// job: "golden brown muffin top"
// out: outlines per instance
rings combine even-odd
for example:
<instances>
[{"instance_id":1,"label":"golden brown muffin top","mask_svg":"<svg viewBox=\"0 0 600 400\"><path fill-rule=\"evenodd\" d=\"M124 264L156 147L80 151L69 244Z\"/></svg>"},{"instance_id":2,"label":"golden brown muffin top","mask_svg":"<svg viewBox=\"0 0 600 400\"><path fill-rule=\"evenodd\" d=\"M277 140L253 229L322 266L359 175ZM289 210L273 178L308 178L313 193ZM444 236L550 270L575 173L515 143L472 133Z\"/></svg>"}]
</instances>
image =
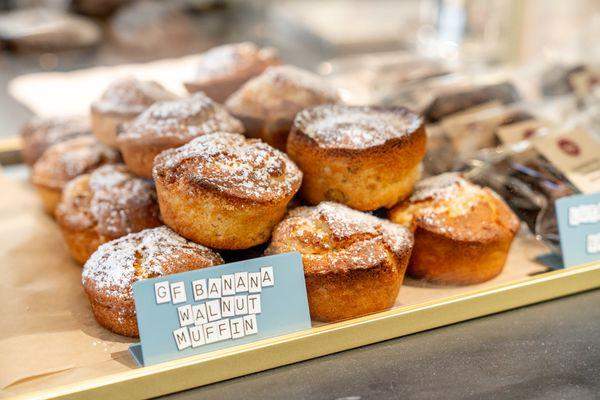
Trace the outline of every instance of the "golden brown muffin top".
<instances>
[{"instance_id":1,"label":"golden brown muffin top","mask_svg":"<svg viewBox=\"0 0 600 400\"><path fill-rule=\"evenodd\" d=\"M136 140L144 138L171 138L181 140L189 140L190 138L222 131L226 132L243 133L243 125L226 111L224 107L214 102L203 93L199 92L187 98L169 101L163 101L155 103L131 122L123 125L123 130L119 133L117 141Z\"/></svg>"},{"instance_id":2,"label":"golden brown muffin top","mask_svg":"<svg viewBox=\"0 0 600 400\"><path fill-rule=\"evenodd\" d=\"M111 239L144 229L161 225L155 189L152 181L141 179L129 173L125 166L120 164L102 166L88 174L82 175L70 181L64 189L61 202L57 208L56 216L60 224L74 230L80 230L94 228L99 235Z\"/></svg>"},{"instance_id":3,"label":"golden brown muffin top","mask_svg":"<svg viewBox=\"0 0 600 400\"><path fill-rule=\"evenodd\" d=\"M115 163L120 160L120 156L117 151L101 143L93 135L86 135L73 138L56 144L48 148L39 160L34 164L32 172L32 183L56 189L62 189L68 181L82 174L89 172L102 165Z\"/></svg>"},{"instance_id":4,"label":"golden brown muffin top","mask_svg":"<svg viewBox=\"0 0 600 400\"><path fill-rule=\"evenodd\" d=\"M301 111L295 118L293 129L302 133L310 138L320 147L326 148L359 150L382 145L391 140L405 137L417 131L423 125L423 119L417 114L403 107L383 107L353 106L338 104L327 104Z\"/></svg>"},{"instance_id":5,"label":"golden brown muffin top","mask_svg":"<svg viewBox=\"0 0 600 400\"><path fill-rule=\"evenodd\" d=\"M221 79L233 76L254 76L259 74L264 71L267 67L279 64L281 62L275 49L270 47L259 48L257 45L251 42L242 42L215 47L203 53L200 58L197 72L193 82L199 83L203 83Z\"/></svg>"},{"instance_id":6,"label":"golden brown muffin top","mask_svg":"<svg viewBox=\"0 0 600 400\"><path fill-rule=\"evenodd\" d=\"M166 226L162 226L130 234L101 245L84 265L82 275L82 282L87 291L93 291L100 294L98 301L111 305L111 300L117 300L125 302L133 301L132 286L137 281L223 264L223 260L220 255L208 248L185 239L174 232Z\"/></svg>"},{"instance_id":7,"label":"golden brown muffin top","mask_svg":"<svg viewBox=\"0 0 600 400\"><path fill-rule=\"evenodd\" d=\"M90 134L90 123L89 118L80 116L70 116L68 117L52 117L48 118L38 117L34 117L23 126L20 133L23 143L22 153L25 162L30 165L34 164L48 147L59 142L82 135Z\"/></svg>"},{"instance_id":8,"label":"golden brown muffin top","mask_svg":"<svg viewBox=\"0 0 600 400\"><path fill-rule=\"evenodd\" d=\"M342 204L330 202L323 202L314 207L303 206L291 210L283 221L276 226L273 232L272 240L265 254L274 254L295 251L302 253L304 263L305 273L323 273L356 269L372 268L392 259L402 259L409 256L413 245L413 237L409 230L402 226L350 208Z\"/></svg>"},{"instance_id":9,"label":"golden brown muffin top","mask_svg":"<svg viewBox=\"0 0 600 400\"><path fill-rule=\"evenodd\" d=\"M218 133L199 137L181 147L164 151L155 158L153 173L154 178L183 182L191 187L200 186L232 197L259 202L269 202L292 196L300 188L302 173L286 154L257 139L248 139L239 134L229 133Z\"/></svg>"},{"instance_id":10,"label":"golden brown muffin top","mask_svg":"<svg viewBox=\"0 0 600 400\"><path fill-rule=\"evenodd\" d=\"M390 219L397 223L410 227L413 231L418 228L424 229L455 240L470 242L485 242L495 240L504 235L514 236L519 228L519 220L499 196L489 188L483 188L467 181L455 173L447 173L425 179L417 183L413 195L405 202L400 204L390 211Z\"/></svg>"},{"instance_id":11,"label":"golden brown muffin top","mask_svg":"<svg viewBox=\"0 0 600 400\"><path fill-rule=\"evenodd\" d=\"M302 109L328 103L335 103L340 101L337 90L323 78L317 75L293 66L285 65L269 67L262 74L250 80L228 98L225 104L229 110L238 115L269 119L292 119Z\"/></svg>"},{"instance_id":12,"label":"golden brown muffin top","mask_svg":"<svg viewBox=\"0 0 600 400\"><path fill-rule=\"evenodd\" d=\"M106 113L129 114L135 115L140 113L157 101L177 99L177 96L167 90L161 85L154 81L144 81L136 79L132 77L118 78L110 84L99 99L92 103L92 109L97 112Z\"/></svg>"}]
</instances>

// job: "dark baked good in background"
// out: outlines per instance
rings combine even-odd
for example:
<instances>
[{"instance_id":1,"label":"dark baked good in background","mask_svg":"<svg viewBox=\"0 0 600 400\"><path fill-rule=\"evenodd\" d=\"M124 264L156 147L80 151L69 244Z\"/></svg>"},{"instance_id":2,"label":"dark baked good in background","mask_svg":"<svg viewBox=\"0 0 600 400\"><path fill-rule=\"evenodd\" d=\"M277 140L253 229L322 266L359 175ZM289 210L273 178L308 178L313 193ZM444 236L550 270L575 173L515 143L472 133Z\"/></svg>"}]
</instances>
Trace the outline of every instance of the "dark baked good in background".
<instances>
[{"instance_id":1,"label":"dark baked good in background","mask_svg":"<svg viewBox=\"0 0 600 400\"><path fill-rule=\"evenodd\" d=\"M534 115L524 110L518 109L507 112L505 117L502 121L499 126L505 126L534 119L535 119Z\"/></svg>"},{"instance_id":2,"label":"dark baked good in background","mask_svg":"<svg viewBox=\"0 0 600 400\"><path fill-rule=\"evenodd\" d=\"M153 172L162 217L166 225L185 237L208 246L223 249L246 249L265 242L269 239L273 226L283 218L287 205L301 186L302 173L287 155L256 139L248 139L239 134L219 133L200 137L181 147L165 151L156 157Z\"/></svg>"},{"instance_id":3,"label":"dark baked good in background","mask_svg":"<svg viewBox=\"0 0 600 400\"><path fill-rule=\"evenodd\" d=\"M94 17L106 17L110 15L119 8L136 0L70 0L70 6L77 13Z\"/></svg>"},{"instance_id":4,"label":"dark baked good in background","mask_svg":"<svg viewBox=\"0 0 600 400\"><path fill-rule=\"evenodd\" d=\"M447 173L426 179L418 183L412 196L405 202L400 204L390 211L390 220L408 227L414 232L415 243L407 273L414 277L444 284L459 285L479 283L493 278L502 271L512 242L519 228L519 220L501 198L489 188L483 188L466 181L457 174Z\"/></svg>"},{"instance_id":5,"label":"dark baked good in background","mask_svg":"<svg viewBox=\"0 0 600 400\"><path fill-rule=\"evenodd\" d=\"M206 40L194 32L193 22L186 12L185 7L185 2L173 1L143 0L145 1L134 1L120 8L109 21L107 32L110 36L111 41L119 48L129 56L133 53L150 54L155 59L171 55L176 56L194 51L198 45Z\"/></svg>"},{"instance_id":6,"label":"dark baked good in background","mask_svg":"<svg viewBox=\"0 0 600 400\"><path fill-rule=\"evenodd\" d=\"M22 143L22 148L21 153L24 162L31 166L39 159L46 149L55 144L78 136L90 134L90 125L89 118L85 117L71 116L73 117L54 117L50 118L34 117L23 126L20 132Z\"/></svg>"},{"instance_id":7,"label":"dark baked good in background","mask_svg":"<svg viewBox=\"0 0 600 400\"><path fill-rule=\"evenodd\" d=\"M218 103L222 103L234 92L248 80L262 73L267 67L280 64L281 62L275 49L270 47L261 48L250 42L243 42L215 47L205 52L201 55L195 77L184 84L189 93L201 91Z\"/></svg>"},{"instance_id":8,"label":"dark baked good in background","mask_svg":"<svg viewBox=\"0 0 600 400\"><path fill-rule=\"evenodd\" d=\"M103 143L112 147L117 147L117 130L120 124L130 121L140 114L151 105L157 101L162 100L172 100L178 97L168 91L161 85L153 81L144 81L129 77L117 79L110 84L99 99L92 103L91 108L91 112L92 130L95 136Z\"/></svg>"},{"instance_id":9,"label":"dark baked good in background","mask_svg":"<svg viewBox=\"0 0 600 400\"><path fill-rule=\"evenodd\" d=\"M544 96L560 96L573 92L574 88L571 81L571 77L576 74L587 70L589 68L582 64L577 64L573 65L552 65L542 72L540 79L540 87L541 91Z\"/></svg>"},{"instance_id":10,"label":"dark baked good in background","mask_svg":"<svg viewBox=\"0 0 600 400\"><path fill-rule=\"evenodd\" d=\"M154 104L130 123L124 124L118 136L117 142L127 166L131 171L139 176L147 178L152 178L152 167L155 156L164 150L180 146L199 136L220 132L243 133L243 127L242 123L231 116L224 107L214 102L202 93L197 93L189 98L158 102Z\"/></svg>"},{"instance_id":11,"label":"dark baked good in background","mask_svg":"<svg viewBox=\"0 0 600 400\"><path fill-rule=\"evenodd\" d=\"M409 230L404 227L352 209L338 203L324 202L315 207L299 207L290 211L284 220L275 227L272 240L265 253L268 255L296 251L301 253L302 257L311 317L316 320L328 322L351 318L388 309L394 305L403 280L413 244L413 237Z\"/></svg>"},{"instance_id":12,"label":"dark baked good in background","mask_svg":"<svg viewBox=\"0 0 600 400\"><path fill-rule=\"evenodd\" d=\"M503 104L507 104L515 102L521 99L520 95L516 87L511 83L505 82L503 83L467 88L454 89L447 92L438 94L430 104L425 108L424 115L428 122L437 122L446 117L457 112L492 101L497 101Z\"/></svg>"},{"instance_id":13,"label":"dark baked good in background","mask_svg":"<svg viewBox=\"0 0 600 400\"><path fill-rule=\"evenodd\" d=\"M246 136L258 138L281 150L285 150L287 137L296 114L306 108L328 103L335 103L341 101L337 92L324 78L312 73L293 66L284 65L267 68L262 74L250 80L228 98L225 104L229 111L243 122L246 130Z\"/></svg>"},{"instance_id":14,"label":"dark baked good in background","mask_svg":"<svg viewBox=\"0 0 600 400\"><path fill-rule=\"evenodd\" d=\"M325 200L335 201L363 211L392 206L409 195L420 173L420 163L425 153L427 139L422 117L404 107L371 107L336 105L330 104L304 110L297 115L287 142L287 152L303 172L304 176L301 192L303 198L313 205Z\"/></svg>"},{"instance_id":15,"label":"dark baked good in background","mask_svg":"<svg viewBox=\"0 0 600 400\"><path fill-rule=\"evenodd\" d=\"M521 221L527 225L532 234L550 248L555 254L560 254L560 241L555 204L557 199L579 193L577 189L557 167L531 147L515 146L506 152L489 154L481 153L479 158L473 161L473 167L468 173L469 179L475 183L488 186L502 196Z\"/></svg>"},{"instance_id":16,"label":"dark baked good in background","mask_svg":"<svg viewBox=\"0 0 600 400\"><path fill-rule=\"evenodd\" d=\"M36 188L46 210L53 216L56 207L60 201L63 189L68 182L78 176L90 172L103 165L116 163L120 161L119 152L101 143L92 134L73 138L56 144L47 149L33 167L32 172L32 181Z\"/></svg>"},{"instance_id":17,"label":"dark baked good in background","mask_svg":"<svg viewBox=\"0 0 600 400\"><path fill-rule=\"evenodd\" d=\"M127 235L102 245L85 264L82 273L82 282L96 320L99 324L116 333L134 338L139 336L132 288L133 283L141 280L189 271L222 264L223 261L219 254L203 246L186 240L164 226Z\"/></svg>"},{"instance_id":18,"label":"dark baked good in background","mask_svg":"<svg viewBox=\"0 0 600 400\"><path fill-rule=\"evenodd\" d=\"M101 166L89 174L81 175L69 182L63 190L62 198L56 210L56 219L61 229L64 238L71 255L78 263L83 264L101 244L131 233L162 225L159 216L159 210L153 182L136 177L129 173L124 165L119 164Z\"/></svg>"},{"instance_id":19,"label":"dark baked good in background","mask_svg":"<svg viewBox=\"0 0 600 400\"><path fill-rule=\"evenodd\" d=\"M0 45L8 49L21 52L58 52L68 50L81 49L96 45L102 38L102 31L96 22L88 18L61 10L57 3L51 6L51 2L25 2L27 7L0 13ZM8 6L11 2L0 2L0 6ZM37 7L31 7L34 3L39 3Z\"/></svg>"}]
</instances>

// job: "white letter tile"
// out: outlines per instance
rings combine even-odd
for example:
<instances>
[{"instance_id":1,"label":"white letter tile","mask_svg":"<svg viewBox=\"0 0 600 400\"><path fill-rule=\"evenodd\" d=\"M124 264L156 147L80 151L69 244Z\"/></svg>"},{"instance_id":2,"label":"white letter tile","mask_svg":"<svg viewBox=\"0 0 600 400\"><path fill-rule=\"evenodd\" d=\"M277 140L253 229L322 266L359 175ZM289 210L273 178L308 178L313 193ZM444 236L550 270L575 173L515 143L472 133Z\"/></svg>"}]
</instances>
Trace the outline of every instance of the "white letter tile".
<instances>
[{"instance_id":1,"label":"white letter tile","mask_svg":"<svg viewBox=\"0 0 600 400\"><path fill-rule=\"evenodd\" d=\"M257 325L256 316L252 314L253 315L248 315L243 317L245 335L250 335L255 334L258 332Z\"/></svg>"},{"instance_id":2,"label":"white letter tile","mask_svg":"<svg viewBox=\"0 0 600 400\"><path fill-rule=\"evenodd\" d=\"M222 289L221 293L223 296L227 296L234 295L235 293L235 283L234 285L235 279L235 275L231 274L232 275L224 275L221 277L222 285Z\"/></svg>"},{"instance_id":3,"label":"white letter tile","mask_svg":"<svg viewBox=\"0 0 600 400\"><path fill-rule=\"evenodd\" d=\"M196 280L192 282L193 293L194 297L194 301L198 302L199 301L207 298L207 288L206 279L199 279L201 280Z\"/></svg>"},{"instance_id":4,"label":"white letter tile","mask_svg":"<svg viewBox=\"0 0 600 400\"><path fill-rule=\"evenodd\" d=\"M244 332L243 323L243 318L241 317L239 318L235 318L230 320L230 327L231 335L233 339L237 339L245 336Z\"/></svg>"},{"instance_id":5,"label":"white letter tile","mask_svg":"<svg viewBox=\"0 0 600 400\"><path fill-rule=\"evenodd\" d=\"M249 292L252 293L260 293L261 291L261 276L260 272L256 272L254 273L250 273L248 274L249 278Z\"/></svg>"},{"instance_id":6,"label":"white letter tile","mask_svg":"<svg viewBox=\"0 0 600 400\"><path fill-rule=\"evenodd\" d=\"M247 295L238 295L236 296L235 297L235 315L244 315L248 313Z\"/></svg>"},{"instance_id":7,"label":"white letter tile","mask_svg":"<svg viewBox=\"0 0 600 400\"><path fill-rule=\"evenodd\" d=\"M217 299L221 297L221 279L219 278L210 278L208 281L208 298L213 299Z\"/></svg>"},{"instance_id":8,"label":"white letter tile","mask_svg":"<svg viewBox=\"0 0 600 400\"><path fill-rule=\"evenodd\" d=\"M229 320L226 319L224 320L217 321L217 329L219 336L219 341L231 339L231 333L230 329Z\"/></svg>"},{"instance_id":9,"label":"white letter tile","mask_svg":"<svg viewBox=\"0 0 600 400\"><path fill-rule=\"evenodd\" d=\"M209 322L208 319L206 305L205 303L202 303L192 306L192 311L195 325L201 325L207 322Z\"/></svg>"},{"instance_id":10,"label":"white letter tile","mask_svg":"<svg viewBox=\"0 0 600 400\"><path fill-rule=\"evenodd\" d=\"M235 273L235 289L236 293L240 293L247 292L248 290L248 273L246 272L241 272L239 273Z\"/></svg>"},{"instance_id":11,"label":"white letter tile","mask_svg":"<svg viewBox=\"0 0 600 400\"><path fill-rule=\"evenodd\" d=\"M191 346L194 348L198 347L204 344L205 344L204 332L202 328L202 326L193 326L195 327L190 327L189 330L191 341Z\"/></svg>"},{"instance_id":12,"label":"white letter tile","mask_svg":"<svg viewBox=\"0 0 600 400\"><path fill-rule=\"evenodd\" d=\"M191 346L191 341L188 329L187 327L183 327L173 331L173 334L175 339L176 345L179 351L183 350Z\"/></svg>"},{"instance_id":13,"label":"white letter tile","mask_svg":"<svg viewBox=\"0 0 600 400\"><path fill-rule=\"evenodd\" d=\"M216 320L221 319L221 308L220 301L221 300L217 299L216 300L212 300L205 303L206 304L207 314L208 320L211 322Z\"/></svg>"},{"instance_id":14,"label":"white letter tile","mask_svg":"<svg viewBox=\"0 0 600 400\"><path fill-rule=\"evenodd\" d=\"M177 310L179 321L180 326L185 326L194 324L194 319L191 305L185 305L177 308Z\"/></svg>"},{"instance_id":15,"label":"white letter tile","mask_svg":"<svg viewBox=\"0 0 600 400\"><path fill-rule=\"evenodd\" d=\"M274 286L275 282L274 276L273 267L262 267L260 272L261 274L261 286L263 287L267 287Z\"/></svg>"},{"instance_id":16,"label":"white letter tile","mask_svg":"<svg viewBox=\"0 0 600 400\"><path fill-rule=\"evenodd\" d=\"M226 296L228 297L223 297L221 300L221 315L224 319L226 317L231 317L235 315L235 300L234 302L235 297L233 296Z\"/></svg>"},{"instance_id":17,"label":"white letter tile","mask_svg":"<svg viewBox=\"0 0 600 400\"><path fill-rule=\"evenodd\" d=\"M248 295L247 301L248 305L248 313L251 314L260 314L261 312L261 295L259 294L250 294L252 295Z\"/></svg>"},{"instance_id":18,"label":"white letter tile","mask_svg":"<svg viewBox=\"0 0 600 400\"><path fill-rule=\"evenodd\" d=\"M175 282L170 285L172 302L174 304L178 304L183 303L187 301L186 293L184 283L182 282Z\"/></svg>"},{"instance_id":19,"label":"white letter tile","mask_svg":"<svg viewBox=\"0 0 600 400\"><path fill-rule=\"evenodd\" d=\"M219 338L217 326L217 322L210 322L206 324L203 325L203 329L205 341L206 345L207 344L213 343L219 341Z\"/></svg>"},{"instance_id":20,"label":"white letter tile","mask_svg":"<svg viewBox=\"0 0 600 400\"><path fill-rule=\"evenodd\" d=\"M159 282L154 284L156 303L158 304L169 303L171 300L169 282L167 281L162 281L164 282Z\"/></svg>"}]
</instances>

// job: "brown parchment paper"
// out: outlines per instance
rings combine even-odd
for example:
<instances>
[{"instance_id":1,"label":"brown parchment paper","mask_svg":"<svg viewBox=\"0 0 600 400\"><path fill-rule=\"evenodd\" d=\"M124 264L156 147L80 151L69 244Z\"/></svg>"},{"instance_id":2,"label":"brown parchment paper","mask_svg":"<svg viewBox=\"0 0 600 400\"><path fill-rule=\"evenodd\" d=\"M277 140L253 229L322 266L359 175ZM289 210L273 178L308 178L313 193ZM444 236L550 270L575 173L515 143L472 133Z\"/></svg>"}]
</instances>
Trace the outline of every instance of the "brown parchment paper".
<instances>
[{"instance_id":1,"label":"brown parchment paper","mask_svg":"<svg viewBox=\"0 0 600 400\"><path fill-rule=\"evenodd\" d=\"M94 320L81 284L81 268L71 261L62 242L58 228L51 217L43 212L34 190L29 183L8 180L0 173L0 326L0 397L26 393L124 371L136 366L126 350L132 340L111 333L99 326ZM522 236L514 242L505 271L496 278L483 284L464 287L442 287L407 279L400 292L397 306L412 305L520 279L547 270L532 260L547 250L532 239Z\"/></svg>"},{"instance_id":2,"label":"brown parchment paper","mask_svg":"<svg viewBox=\"0 0 600 400\"><path fill-rule=\"evenodd\" d=\"M160 83L175 94L186 95L182 82L193 78L196 72L199 56L192 55L179 58L158 60L153 62L134 64L123 64L112 66L101 66L69 72L45 72L26 74L17 77L10 81L7 86L8 92L11 96L31 110L35 114L41 116L57 116L84 115L89 113L89 105L100 96L107 87L108 83L119 77L131 76L144 80L153 80ZM55 100L60 93L60 101Z\"/></svg>"},{"instance_id":3,"label":"brown parchment paper","mask_svg":"<svg viewBox=\"0 0 600 400\"><path fill-rule=\"evenodd\" d=\"M59 382L65 378L49 375L63 370L60 375L87 378L97 376L97 372L108 373L134 366L125 351L132 340L113 334L97 325L93 318L81 284L81 267L72 262L63 246L59 231L52 218L43 212L33 190L28 183L12 182L0 174L0 319L0 388L4 389L3 395L20 393L23 388L40 389L44 382Z\"/></svg>"}]
</instances>

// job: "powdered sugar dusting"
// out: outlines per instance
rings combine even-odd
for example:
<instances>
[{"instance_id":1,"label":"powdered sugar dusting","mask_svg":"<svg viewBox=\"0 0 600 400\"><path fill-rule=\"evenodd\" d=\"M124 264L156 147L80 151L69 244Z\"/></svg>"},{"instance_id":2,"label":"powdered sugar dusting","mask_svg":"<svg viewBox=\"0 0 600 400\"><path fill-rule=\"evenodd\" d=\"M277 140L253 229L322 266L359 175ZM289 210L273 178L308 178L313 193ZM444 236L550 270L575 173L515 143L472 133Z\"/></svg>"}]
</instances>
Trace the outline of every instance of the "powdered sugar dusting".
<instances>
[{"instance_id":1,"label":"powdered sugar dusting","mask_svg":"<svg viewBox=\"0 0 600 400\"><path fill-rule=\"evenodd\" d=\"M379 232L378 228L381 224L382 220L369 214L358 211L334 202L322 202L314 209L319 218L327 224L330 232L336 240L346 240L357 234L362 234L377 235Z\"/></svg>"},{"instance_id":2,"label":"powdered sugar dusting","mask_svg":"<svg viewBox=\"0 0 600 400\"><path fill-rule=\"evenodd\" d=\"M161 225L154 186L151 181L139 178L129 173L123 164L107 165L100 167L89 174L82 175L69 182L63 191L62 199L57 209L56 214L58 220L63 227L72 230L94 229L99 236L102 242L117 238L126 234Z\"/></svg>"},{"instance_id":3,"label":"powdered sugar dusting","mask_svg":"<svg viewBox=\"0 0 600 400\"><path fill-rule=\"evenodd\" d=\"M313 73L291 65L280 65L282 66L269 67L258 79L266 82L270 82L275 85L289 85L308 89L316 93L320 93L323 97L336 98L338 94L336 90L323 78Z\"/></svg>"},{"instance_id":4,"label":"powdered sugar dusting","mask_svg":"<svg viewBox=\"0 0 600 400\"><path fill-rule=\"evenodd\" d=\"M417 182L415 186L414 191L409 200L411 202L418 202L431 199L449 199L452 192L460 187L463 187L469 185L458 173L444 173Z\"/></svg>"},{"instance_id":5,"label":"powdered sugar dusting","mask_svg":"<svg viewBox=\"0 0 600 400\"><path fill-rule=\"evenodd\" d=\"M77 116L70 116L68 117L52 117L48 118L34 117L25 124L20 132L23 142L23 157L26 162L31 165L38 159L49 146L78 136L90 134L90 122L89 117Z\"/></svg>"},{"instance_id":6,"label":"powdered sugar dusting","mask_svg":"<svg viewBox=\"0 0 600 400\"><path fill-rule=\"evenodd\" d=\"M61 188L70 180L80 175L90 171L102 165L117 162L119 159L119 153L115 150L108 147L99 142L95 137L86 135L73 138L56 144L50 147L35 164L33 168L32 179L34 183L54 188Z\"/></svg>"},{"instance_id":7,"label":"powdered sugar dusting","mask_svg":"<svg viewBox=\"0 0 600 400\"><path fill-rule=\"evenodd\" d=\"M178 259L201 256L209 260L211 265L217 265L223 262L220 256L204 246L189 241L181 237L165 226L149 229L128 235L102 245L97 250L84 265L82 276L82 281L85 286L87 281L92 281L97 289L105 291L108 296L123 299L132 299L132 284L136 281L164 275L168 273L163 266Z\"/></svg>"},{"instance_id":8,"label":"powdered sugar dusting","mask_svg":"<svg viewBox=\"0 0 600 400\"><path fill-rule=\"evenodd\" d=\"M158 83L153 81L143 81L130 77L127 77L118 79L110 84L103 94L100 99L93 103L92 107L99 112L106 112L140 113L155 102L161 100L175 99L177 96L168 91Z\"/></svg>"},{"instance_id":9,"label":"powdered sugar dusting","mask_svg":"<svg viewBox=\"0 0 600 400\"><path fill-rule=\"evenodd\" d=\"M123 165L108 165L99 168L91 173L89 184L90 188L93 194L90 205L90 210L97 222L97 230L101 235L114 238L143 229L159 225L159 211L153 182L136 177L129 173Z\"/></svg>"},{"instance_id":10,"label":"powdered sugar dusting","mask_svg":"<svg viewBox=\"0 0 600 400\"><path fill-rule=\"evenodd\" d=\"M21 132L22 137L26 140L38 140L47 143L52 143L83 134L90 134L90 123L88 117L76 116L68 117L53 117L49 118L35 117L30 120L23 128Z\"/></svg>"},{"instance_id":11,"label":"powdered sugar dusting","mask_svg":"<svg viewBox=\"0 0 600 400\"><path fill-rule=\"evenodd\" d=\"M315 207L299 207L291 211L288 216L276 229L274 236L274 241L283 240L302 253L310 254L307 248L320 248L325 251L337 253L331 261L330 267L336 267L336 262L357 267L366 267L377 265L385 255L378 244L385 244L394 253L399 256L406 255L412 247L413 241L412 234L404 227L362 212L354 210L344 205L331 202L323 202ZM282 232L287 231L292 237L283 239L279 237L278 231Z\"/></svg>"},{"instance_id":12,"label":"powdered sugar dusting","mask_svg":"<svg viewBox=\"0 0 600 400\"><path fill-rule=\"evenodd\" d=\"M354 210L342 204L331 202L322 202L316 208L316 212L322 220L326 221L330 231L336 240L347 240L356 235L366 234L376 236L382 235L386 242L399 252L412 244L412 237L404 227L379 218L369 214Z\"/></svg>"},{"instance_id":13,"label":"powdered sugar dusting","mask_svg":"<svg viewBox=\"0 0 600 400\"><path fill-rule=\"evenodd\" d=\"M202 54L199 63L196 78L197 81L205 81L218 76L237 74L247 74L252 73L259 74L268 66L279 62L276 50L270 47L260 48L255 44L250 42L243 42L241 43L229 44L213 48Z\"/></svg>"},{"instance_id":14,"label":"powdered sugar dusting","mask_svg":"<svg viewBox=\"0 0 600 400\"><path fill-rule=\"evenodd\" d=\"M422 118L407 109L399 107L389 108L352 106L329 104L302 111L296 116L295 127L317 142L319 146L326 148L361 149L382 145L389 140L405 136L414 132L422 125Z\"/></svg>"},{"instance_id":15,"label":"powdered sugar dusting","mask_svg":"<svg viewBox=\"0 0 600 400\"><path fill-rule=\"evenodd\" d=\"M467 214L483 199L487 197L487 193L480 187L467 181L456 173L447 173L425 179L416 184L414 194L409 198L409 203L429 202L430 204L421 210L420 214L424 216L423 218L432 218L431 224L436 223L436 215L444 214L451 218Z\"/></svg>"},{"instance_id":16,"label":"powdered sugar dusting","mask_svg":"<svg viewBox=\"0 0 600 400\"><path fill-rule=\"evenodd\" d=\"M243 126L241 122L229 115L223 106L216 103L199 91L189 98L157 102L150 107L129 124L125 124L124 129L120 136L133 139L151 136L162 137L171 137L186 140L197 136L214 133L219 131L239 133L243 132Z\"/></svg>"},{"instance_id":17,"label":"powdered sugar dusting","mask_svg":"<svg viewBox=\"0 0 600 400\"><path fill-rule=\"evenodd\" d=\"M185 179L207 185L220 191L256 201L278 199L291 195L298 190L302 178L302 174L295 164L285 154L261 141L254 139L246 139L243 135L228 133L218 133L197 138L182 147L161 153L155 160L154 174L182 174ZM177 169L184 164L185 172Z\"/></svg>"},{"instance_id":18,"label":"powdered sugar dusting","mask_svg":"<svg viewBox=\"0 0 600 400\"><path fill-rule=\"evenodd\" d=\"M252 116L259 118L284 119L292 120L298 112L305 108L327 103L336 103L340 99L336 89L324 78L312 73L293 66L285 65L268 67L263 73L247 82L237 91L228 98L225 104L234 114Z\"/></svg>"},{"instance_id":19,"label":"powdered sugar dusting","mask_svg":"<svg viewBox=\"0 0 600 400\"><path fill-rule=\"evenodd\" d=\"M392 219L397 222L411 227L424 226L430 229L435 228L436 232L459 237L463 240L470 240L477 236L494 233L495 229L488 229L490 225L497 223L494 219L495 206L491 205L489 193L482 188L463 179L458 173L446 173L437 176L431 177L417 183L413 194L406 203L402 204L391 212ZM476 220L469 217L473 212L478 212Z\"/></svg>"},{"instance_id":20,"label":"powdered sugar dusting","mask_svg":"<svg viewBox=\"0 0 600 400\"><path fill-rule=\"evenodd\" d=\"M273 85L290 86L309 90L312 92L320 94L323 98L337 99L338 94L334 87L328 83L326 79L313 73L291 65L284 65L280 66L275 66L267 68L264 73L259 76L256 80L268 85Z\"/></svg>"}]
</instances>

